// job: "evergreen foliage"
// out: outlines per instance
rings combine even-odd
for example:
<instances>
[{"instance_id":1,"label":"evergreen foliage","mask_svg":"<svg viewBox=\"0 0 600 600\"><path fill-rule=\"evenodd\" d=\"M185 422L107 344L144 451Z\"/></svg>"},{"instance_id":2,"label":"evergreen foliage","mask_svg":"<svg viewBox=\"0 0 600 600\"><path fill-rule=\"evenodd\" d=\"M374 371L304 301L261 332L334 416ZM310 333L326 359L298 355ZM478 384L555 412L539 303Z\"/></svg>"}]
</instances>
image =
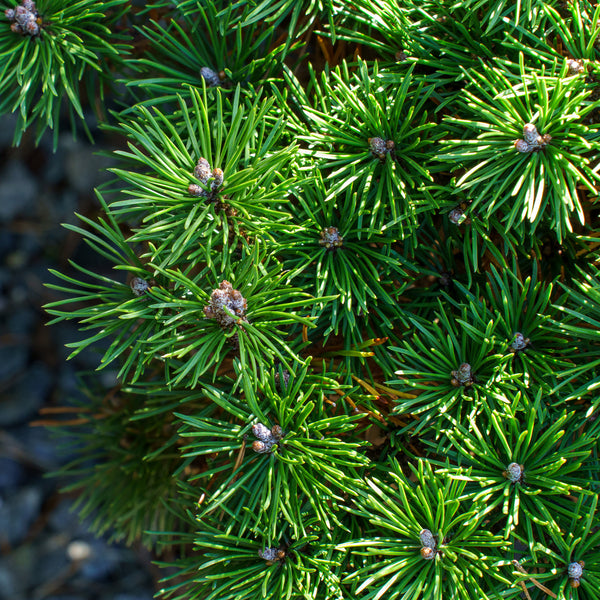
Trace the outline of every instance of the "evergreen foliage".
<instances>
[{"instance_id":1,"label":"evergreen foliage","mask_svg":"<svg viewBox=\"0 0 600 600\"><path fill-rule=\"evenodd\" d=\"M110 277L73 264L76 276L54 271L50 286L64 296L46 307L55 321L76 320L82 332L72 354L105 341L97 368L118 367L119 385L106 395L92 373L81 380L87 395L77 423L56 424L56 431L80 454L61 471L97 532L146 543L169 569L161 595L176 599L406 599L600 599L599 483L600 289L597 194L600 181L600 100L597 59L600 9L587 0L483 0L239 1L159 1L128 13L129 2L38 2L19 9L40 15L15 26L15 1L0 20L0 110L20 113L14 142L50 127L57 133L63 99L69 107L62 115L83 117L96 103L95 84L119 82L125 92L102 125L126 142L114 152L114 180L96 192L102 215L70 226L113 268Z\"/></svg>"},{"instance_id":2,"label":"evergreen foliage","mask_svg":"<svg viewBox=\"0 0 600 600\"><path fill-rule=\"evenodd\" d=\"M129 49L128 37L122 33L123 25L118 25L128 10L128 0L64 2L60 0L25 0L19 5L16 0L11 0L4 13L0 18L0 54L3 58L0 70L0 112L17 112L18 118L13 141L19 143L25 130L31 127L36 129L38 142L47 127L55 130L54 142L56 147L62 100L68 100L70 122L83 119L82 96L95 108L100 109L104 100L104 87L113 83L114 70L121 64ZM18 10L26 14L33 22L28 30L23 27L16 29Z\"/></svg>"}]
</instances>

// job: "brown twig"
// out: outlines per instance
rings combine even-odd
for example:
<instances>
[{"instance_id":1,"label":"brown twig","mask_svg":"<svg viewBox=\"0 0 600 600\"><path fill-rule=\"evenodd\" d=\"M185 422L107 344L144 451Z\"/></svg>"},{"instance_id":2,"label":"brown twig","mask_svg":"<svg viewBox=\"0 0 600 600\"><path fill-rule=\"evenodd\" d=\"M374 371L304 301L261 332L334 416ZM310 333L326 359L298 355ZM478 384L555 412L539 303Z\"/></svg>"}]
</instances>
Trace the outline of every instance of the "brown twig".
<instances>
[{"instance_id":1,"label":"brown twig","mask_svg":"<svg viewBox=\"0 0 600 600\"><path fill-rule=\"evenodd\" d=\"M515 568L522 574L528 575L528 580L532 583L542 591L553 598L557 598L557 595L546 587L540 583L534 578L530 576L527 572L520 564L517 560L513 560L512 563ZM529 596L528 592L527 594L528 598Z\"/></svg>"}]
</instances>

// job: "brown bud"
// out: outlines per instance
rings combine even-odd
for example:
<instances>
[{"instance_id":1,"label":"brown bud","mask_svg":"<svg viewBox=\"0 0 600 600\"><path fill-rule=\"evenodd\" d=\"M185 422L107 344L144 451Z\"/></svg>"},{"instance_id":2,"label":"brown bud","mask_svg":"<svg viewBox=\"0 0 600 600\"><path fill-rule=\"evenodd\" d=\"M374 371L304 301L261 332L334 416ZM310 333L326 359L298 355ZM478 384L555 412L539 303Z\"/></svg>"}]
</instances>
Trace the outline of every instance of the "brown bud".
<instances>
[{"instance_id":1,"label":"brown bud","mask_svg":"<svg viewBox=\"0 0 600 600\"><path fill-rule=\"evenodd\" d=\"M336 227L328 227L321 232L320 237L319 244L325 247L329 250L335 250L343 246L343 238Z\"/></svg>"},{"instance_id":2,"label":"brown bud","mask_svg":"<svg viewBox=\"0 0 600 600\"><path fill-rule=\"evenodd\" d=\"M38 24L35 20L33 21L28 21L25 27L26 30L29 35L34 36L39 34L40 29Z\"/></svg>"},{"instance_id":3,"label":"brown bud","mask_svg":"<svg viewBox=\"0 0 600 600\"><path fill-rule=\"evenodd\" d=\"M582 59L567 59L566 62L568 66L569 72L570 75L574 75L582 73L586 70Z\"/></svg>"},{"instance_id":4,"label":"brown bud","mask_svg":"<svg viewBox=\"0 0 600 600\"><path fill-rule=\"evenodd\" d=\"M285 551L278 548L273 547L269 548L265 548L264 550L259 550L258 553L259 557L265 559L269 565L274 564L275 561L281 559L285 557Z\"/></svg>"},{"instance_id":5,"label":"brown bud","mask_svg":"<svg viewBox=\"0 0 600 600\"><path fill-rule=\"evenodd\" d=\"M372 153L379 156L385 153L387 149L385 140L379 137L368 138L368 142L370 146Z\"/></svg>"},{"instance_id":6,"label":"brown bud","mask_svg":"<svg viewBox=\"0 0 600 600\"><path fill-rule=\"evenodd\" d=\"M526 123L523 128L523 135L524 141L530 144L536 144L540 136L537 129L535 125L531 123Z\"/></svg>"},{"instance_id":7,"label":"brown bud","mask_svg":"<svg viewBox=\"0 0 600 600\"><path fill-rule=\"evenodd\" d=\"M259 453L263 453L267 452L267 445L264 441L257 440L252 443L252 448L255 452Z\"/></svg>"},{"instance_id":8,"label":"brown bud","mask_svg":"<svg viewBox=\"0 0 600 600\"><path fill-rule=\"evenodd\" d=\"M526 153L531 152L532 149L526 141L522 139L519 139L514 142L514 146L516 150L522 153Z\"/></svg>"},{"instance_id":9,"label":"brown bud","mask_svg":"<svg viewBox=\"0 0 600 600\"><path fill-rule=\"evenodd\" d=\"M432 560L435 556L436 552L435 549L427 546L426 547L422 547L420 551L421 557L426 560Z\"/></svg>"},{"instance_id":10,"label":"brown bud","mask_svg":"<svg viewBox=\"0 0 600 600\"><path fill-rule=\"evenodd\" d=\"M224 177L223 171L219 168L215 168L212 172L212 176L214 180L212 184L211 185L214 189L222 185Z\"/></svg>"},{"instance_id":11,"label":"brown bud","mask_svg":"<svg viewBox=\"0 0 600 600\"><path fill-rule=\"evenodd\" d=\"M451 385L456 386L455 381L460 385L467 387L471 386L475 380L471 371L471 367L469 363L462 363L457 370L451 372Z\"/></svg>"},{"instance_id":12,"label":"brown bud","mask_svg":"<svg viewBox=\"0 0 600 600\"><path fill-rule=\"evenodd\" d=\"M247 322L245 315L247 308L247 303L245 299L238 290L233 289L232 285L224 279L220 284L218 289L213 290L211 296L210 305L204 308L204 312L207 317L216 319L220 326L225 329L229 329L243 321Z\"/></svg>"},{"instance_id":13,"label":"brown bud","mask_svg":"<svg viewBox=\"0 0 600 600\"><path fill-rule=\"evenodd\" d=\"M264 424L260 423L255 423L252 427L253 434L258 438L263 441L268 441L272 436L271 432Z\"/></svg>"},{"instance_id":14,"label":"brown bud","mask_svg":"<svg viewBox=\"0 0 600 600\"><path fill-rule=\"evenodd\" d=\"M188 187L188 193L192 195L193 196L198 197L205 196L206 194L206 190L202 187L200 185L194 184L190 184Z\"/></svg>"},{"instance_id":15,"label":"brown bud","mask_svg":"<svg viewBox=\"0 0 600 600\"><path fill-rule=\"evenodd\" d=\"M207 182L211 176L211 168L209 162L202 156L198 161L194 169L194 176L198 179L204 183L208 183Z\"/></svg>"}]
</instances>

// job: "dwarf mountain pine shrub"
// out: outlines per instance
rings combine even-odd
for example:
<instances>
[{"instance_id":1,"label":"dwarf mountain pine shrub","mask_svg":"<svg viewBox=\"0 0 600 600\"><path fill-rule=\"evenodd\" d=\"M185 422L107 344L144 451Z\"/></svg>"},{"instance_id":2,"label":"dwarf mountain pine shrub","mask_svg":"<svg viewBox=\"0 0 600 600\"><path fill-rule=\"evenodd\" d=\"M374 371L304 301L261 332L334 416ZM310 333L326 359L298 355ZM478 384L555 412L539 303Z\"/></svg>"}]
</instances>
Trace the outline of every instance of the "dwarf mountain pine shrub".
<instances>
[{"instance_id":1,"label":"dwarf mountain pine shrub","mask_svg":"<svg viewBox=\"0 0 600 600\"><path fill-rule=\"evenodd\" d=\"M600 163L599 10L591 1L497 0L263 1L81 2L6 0L0 20L0 111L19 113L14 142L83 118L97 107L104 126L125 142L114 153L113 181L96 190L101 216L69 226L112 268L110 276L74 264L76 276L55 271L48 285L62 296L45 307L54 320L75 320L82 331L72 353L102 345L97 368L117 368L119 385L107 396L94 375L83 376L79 424L54 425L63 442L77 448L77 458L60 472L98 533L146 544L167 570L159 595L179 600L340 599L600 599L599 447L600 303L598 192Z\"/></svg>"}]
</instances>

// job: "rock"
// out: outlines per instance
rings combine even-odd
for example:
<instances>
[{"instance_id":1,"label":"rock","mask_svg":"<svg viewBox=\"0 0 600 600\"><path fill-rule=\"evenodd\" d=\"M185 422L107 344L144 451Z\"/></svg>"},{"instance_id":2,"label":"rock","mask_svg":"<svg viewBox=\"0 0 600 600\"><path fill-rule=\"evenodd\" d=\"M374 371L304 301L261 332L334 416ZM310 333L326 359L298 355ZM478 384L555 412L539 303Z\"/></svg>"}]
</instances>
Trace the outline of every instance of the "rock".
<instances>
[{"instance_id":1,"label":"rock","mask_svg":"<svg viewBox=\"0 0 600 600\"><path fill-rule=\"evenodd\" d=\"M0 558L0 600L19 600L24 599L23 595L19 593L18 578L17 574L6 558Z\"/></svg>"},{"instance_id":2,"label":"rock","mask_svg":"<svg viewBox=\"0 0 600 600\"><path fill-rule=\"evenodd\" d=\"M10 304L8 296L9 283L12 278L11 273L6 269L0 267L0 314L2 314L9 311Z\"/></svg>"},{"instance_id":3,"label":"rock","mask_svg":"<svg viewBox=\"0 0 600 600\"><path fill-rule=\"evenodd\" d=\"M67 573L71 562L66 554L65 548L68 538L62 534L52 535L42 534L35 542L31 544L35 559L35 569L30 576L28 583L28 587L37 590L42 590L52 582L62 577L59 575ZM52 591L58 591L55 587Z\"/></svg>"},{"instance_id":4,"label":"rock","mask_svg":"<svg viewBox=\"0 0 600 600\"><path fill-rule=\"evenodd\" d=\"M10 231L3 231L0 237L0 258L4 265L5 261L5 257L13 251L17 245L18 236Z\"/></svg>"},{"instance_id":5,"label":"rock","mask_svg":"<svg viewBox=\"0 0 600 600\"><path fill-rule=\"evenodd\" d=\"M27 347L23 344L13 344L11 345L0 346L0 385L4 384L21 374L26 367L29 353Z\"/></svg>"},{"instance_id":6,"label":"rock","mask_svg":"<svg viewBox=\"0 0 600 600\"><path fill-rule=\"evenodd\" d=\"M36 313L28 308L20 307L11 311L10 317L7 321L6 331L13 335L27 337L31 334L37 322L37 317Z\"/></svg>"},{"instance_id":7,"label":"rock","mask_svg":"<svg viewBox=\"0 0 600 600\"><path fill-rule=\"evenodd\" d=\"M14 160L10 160L5 166L0 173L0 222L8 222L19 216L27 215L30 216L35 209L35 202L38 190L37 184L33 175L21 162Z\"/></svg>"},{"instance_id":8,"label":"rock","mask_svg":"<svg viewBox=\"0 0 600 600\"><path fill-rule=\"evenodd\" d=\"M65 158L63 153L59 152L53 154L46 154L47 159L42 167L40 175L45 185L50 186L58 184L65 176Z\"/></svg>"},{"instance_id":9,"label":"rock","mask_svg":"<svg viewBox=\"0 0 600 600\"><path fill-rule=\"evenodd\" d=\"M83 145L70 139L60 139L59 150L65 151L65 174L70 187L82 195L93 195L93 189L102 183L114 177L111 173L106 170L109 167L114 165L114 160L108 157L98 155L98 150L88 145Z\"/></svg>"},{"instance_id":10,"label":"rock","mask_svg":"<svg viewBox=\"0 0 600 600\"><path fill-rule=\"evenodd\" d=\"M89 546L90 555L82 564L80 568L80 572L85 578L97 581L102 581L112 574L118 567L120 563L120 556L117 548L112 547L101 539L93 539L88 542Z\"/></svg>"},{"instance_id":11,"label":"rock","mask_svg":"<svg viewBox=\"0 0 600 600\"><path fill-rule=\"evenodd\" d=\"M42 493L38 486L25 486L9 496L4 498L0 506L0 535L4 544L14 547L20 544L28 533L30 527L37 517L42 503Z\"/></svg>"},{"instance_id":12,"label":"rock","mask_svg":"<svg viewBox=\"0 0 600 600\"><path fill-rule=\"evenodd\" d=\"M39 409L44 403L49 393L53 383L53 378L47 367L43 363L39 362L34 364L25 372L20 375L13 386L4 392L0 393L0 425L4 427L18 425L29 420L34 417Z\"/></svg>"},{"instance_id":13,"label":"rock","mask_svg":"<svg viewBox=\"0 0 600 600\"><path fill-rule=\"evenodd\" d=\"M26 478L25 470L21 464L12 458L5 456L0 456L0 494L10 493L20 485Z\"/></svg>"},{"instance_id":14,"label":"rock","mask_svg":"<svg viewBox=\"0 0 600 600\"><path fill-rule=\"evenodd\" d=\"M0 149L6 147L11 146L17 121L17 113L12 113L10 114L4 114L0 116ZM2 587L0 583L0 589Z\"/></svg>"},{"instance_id":15,"label":"rock","mask_svg":"<svg viewBox=\"0 0 600 600\"><path fill-rule=\"evenodd\" d=\"M51 530L57 532L61 532L72 538L80 528L80 521L77 512L73 510L74 499L64 495L60 500L58 504L51 513L48 520L48 524Z\"/></svg>"},{"instance_id":16,"label":"rock","mask_svg":"<svg viewBox=\"0 0 600 600\"><path fill-rule=\"evenodd\" d=\"M19 427L11 428L10 433L20 444L33 465L37 468L38 472L48 472L56 470L60 467L63 462L61 453L59 447L59 442L56 435L51 434L50 430L44 427L31 427L27 422ZM45 479L40 482L41 487L45 490L49 492L57 483L49 479Z\"/></svg>"}]
</instances>

